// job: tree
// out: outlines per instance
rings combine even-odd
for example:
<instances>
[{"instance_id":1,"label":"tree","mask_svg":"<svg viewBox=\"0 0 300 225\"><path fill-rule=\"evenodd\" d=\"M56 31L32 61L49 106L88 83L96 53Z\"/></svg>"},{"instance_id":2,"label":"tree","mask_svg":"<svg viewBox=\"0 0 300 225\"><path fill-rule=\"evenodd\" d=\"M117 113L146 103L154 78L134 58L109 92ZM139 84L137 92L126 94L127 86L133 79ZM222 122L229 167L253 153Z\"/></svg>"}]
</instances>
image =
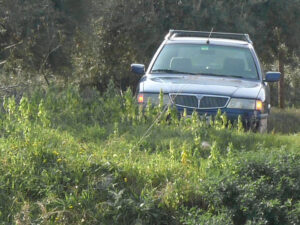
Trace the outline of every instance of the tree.
<instances>
[{"instance_id":1,"label":"tree","mask_svg":"<svg viewBox=\"0 0 300 225\"><path fill-rule=\"evenodd\" d=\"M204 30L209 31L214 27L214 31L249 33L254 41L255 47L264 64L272 64L278 60L279 69L282 73L282 79L279 86L280 105L284 107L285 67L299 57L300 53L299 47L300 17L300 0L257 0L253 1L245 0L208 1L198 0L157 0L153 1L145 0L114 0L108 1L86 0L0 0L0 80L10 82L12 75L18 80L26 80L32 82L43 80L45 84L61 78L65 82L75 82L84 85L95 86L100 90L104 90L112 77L119 88L124 89L128 86L135 87L139 78L131 74L128 66L133 62L139 62L147 65L167 32L171 29Z\"/></svg>"},{"instance_id":2,"label":"tree","mask_svg":"<svg viewBox=\"0 0 300 225\"><path fill-rule=\"evenodd\" d=\"M279 83L279 104L282 109L286 106L284 101L285 97L284 89L285 73L284 69L286 64L291 62L294 58L293 55L300 56L300 42L299 38L300 34L300 13L299 15L300 7L300 0L288 0L284 1L274 0L262 0L256 2L250 10L249 17L251 25L256 28L254 35L256 41L257 49L264 62L271 63L277 60L278 62L278 69L281 73L281 79Z\"/></svg>"},{"instance_id":3,"label":"tree","mask_svg":"<svg viewBox=\"0 0 300 225\"><path fill-rule=\"evenodd\" d=\"M2 45L0 47L0 61L4 62L2 70L2 79L5 74L15 77L18 81L25 80L39 80L42 75L47 84L49 84L49 78L56 76L67 76L72 73L72 66L70 62L71 51L73 44L73 36L79 23L79 19L77 13L82 3L82 0L76 1L77 3L68 8L74 0L61 1L57 0L1 0L0 21L1 26L0 39Z\"/></svg>"}]
</instances>

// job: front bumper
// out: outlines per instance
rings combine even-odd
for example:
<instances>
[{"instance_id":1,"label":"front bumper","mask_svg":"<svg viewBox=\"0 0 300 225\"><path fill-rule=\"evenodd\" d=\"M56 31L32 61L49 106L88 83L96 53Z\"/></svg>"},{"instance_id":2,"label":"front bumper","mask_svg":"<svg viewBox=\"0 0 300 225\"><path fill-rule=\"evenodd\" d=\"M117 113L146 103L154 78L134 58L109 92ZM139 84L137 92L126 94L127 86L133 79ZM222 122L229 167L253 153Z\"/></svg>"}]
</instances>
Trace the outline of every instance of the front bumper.
<instances>
[{"instance_id":1,"label":"front bumper","mask_svg":"<svg viewBox=\"0 0 300 225\"><path fill-rule=\"evenodd\" d=\"M260 112L262 111L252 110L238 109L224 108L219 109L221 110L222 114L226 113L228 120L229 120L233 123L238 120L238 117L241 116L243 122L246 127L251 128L249 127L254 128L258 126L260 121L267 118L269 114L265 113ZM187 115L192 115L192 113L196 110L199 115L208 117L212 117L214 118L218 111L218 109L194 109L186 108ZM179 116L182 116L184 112L185 107L176 106Z\"/></svg>"},{"instance_id":2,"label":"front bumper","mask_svg":"<svg viewBox=\"0 0 300 225\"><path fill-rule=\"evenodd\" d=\"M268 115L269 114L264 114L259 111L255 110L236 109L226 108L222 108L220 109L222 113L222 114L226 112L228 119L233 120L237 120L239 115L241 115L242 119L245 120L255 119L259 120L267 117ZM195 110L200 115L214 116L217 114L218 110L219 109L194 109L186 108L187 114L188 115L192 115L192 114ZM176 106L178 112L181 114L184 112L185 107Z\"/></svg>"}]
</instances>

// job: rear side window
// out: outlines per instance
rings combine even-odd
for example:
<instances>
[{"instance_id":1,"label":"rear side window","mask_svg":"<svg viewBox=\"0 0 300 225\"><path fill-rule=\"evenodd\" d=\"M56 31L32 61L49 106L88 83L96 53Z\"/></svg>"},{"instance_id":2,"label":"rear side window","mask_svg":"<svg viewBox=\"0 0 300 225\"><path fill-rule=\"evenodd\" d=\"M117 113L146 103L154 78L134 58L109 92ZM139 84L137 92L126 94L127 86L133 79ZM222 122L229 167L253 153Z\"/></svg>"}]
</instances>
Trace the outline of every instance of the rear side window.
<instances>
[{"instance_id":1,"label":"rear side window","mask_svg":"<svg viewBox=\"0 0 300 225\"><path fill-rule=\"evenodd\" d=\"M227 46L192 44L167 44L162 50L156 60L152 68L152 72L165 70L196 74L201 74L239 77L249 79L259 79L259 78L255 64L251 51L247 48Z\"/></svg>"}]
</instances>

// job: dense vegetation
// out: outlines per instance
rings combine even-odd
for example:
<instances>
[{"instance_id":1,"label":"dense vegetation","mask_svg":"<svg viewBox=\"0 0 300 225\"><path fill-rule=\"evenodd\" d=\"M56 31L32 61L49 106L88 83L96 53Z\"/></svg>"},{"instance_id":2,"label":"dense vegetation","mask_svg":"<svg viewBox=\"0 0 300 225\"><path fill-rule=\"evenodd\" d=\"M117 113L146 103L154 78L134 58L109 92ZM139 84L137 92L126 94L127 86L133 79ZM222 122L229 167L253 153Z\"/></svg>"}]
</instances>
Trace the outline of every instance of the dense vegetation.
<instances>
[{"instance_id":1,"label":"dense vegetation","mask_svg":"<svg viewBox=\"0 0 300 225\"><path fill-rule=\"evenodd\" d=\"M122 96L111 86L102 97L96 90L87 89L81 92L76 88L59 88L51 87L45 91L41 89L28 94L20 99L4 98L1 112L0 165L0 224L147 224L300 224L300 154L299 150L300 142L299 134L289 136L271 135L261 135L249 132L244 132L239 123L230 128L225 128L226 116L218 115L214 123L207 124L194 114L191 118L183 117L180 121L173 109L160 106L154 108L149 106L143 111L135 104L131 91L126 91Z\"/></svg>"},{"instance_id":2,"label":"dense vegetation","mask_svg":"<svg viewBox=\"0 0 300 225\"><path fill-rule=\"evenodd\" d=\"M300 110L300 78L299 74L300 38L300 0L228 0L224 1L186 0L109 0L0 0L0 224L218 224L292 224L300 224ZM225 115L218 114L215 121L211 120L209 124L195 114L190 118L185 117L178 119L176 110L160 105L156 107L149 105L143 110L136 104L132 93L139 78L130 73L129 66L132 62L148 64L154 52L169 29L210 30L218 31L249 33L266 70L280 70L284 76L279 85L271 84L272 104L280 107L289 106L285 111L274 109L270 118L269 134L262 135L244 130L241 122L229 123Z\"/></svg>"},{"instance_id":3,"label":"dense vegetation","mask_svg":"<svg viewBox=\"0 0 300 225\"><path fill-rule=\"evenodd\" d=\"M117 86L124 91L128 86L135 87L138 79L129 72L129 65L134 62L148 64L158 46L169 29L208 30L231 32L249 33L266 70L280 70L283 76L278 89L276 83L272 87L272 105L289 106L299 106L300 84L299 69L300 41L299 37L300 25L300 0L257 0L253 1L243 0L210 1L204 0L112 0L108 1L96 0L0 0L0 81L2 85L0 90L11 93L16 90L6 87L16 86L22 90L27 89L35 85L52 85L60 83L71 84L79 84L83 87L88 86L96 87L101 91L106 89L109 81L112 77ZM279 93L280 101L275 97Z\"/></svg>"}]
</instances>

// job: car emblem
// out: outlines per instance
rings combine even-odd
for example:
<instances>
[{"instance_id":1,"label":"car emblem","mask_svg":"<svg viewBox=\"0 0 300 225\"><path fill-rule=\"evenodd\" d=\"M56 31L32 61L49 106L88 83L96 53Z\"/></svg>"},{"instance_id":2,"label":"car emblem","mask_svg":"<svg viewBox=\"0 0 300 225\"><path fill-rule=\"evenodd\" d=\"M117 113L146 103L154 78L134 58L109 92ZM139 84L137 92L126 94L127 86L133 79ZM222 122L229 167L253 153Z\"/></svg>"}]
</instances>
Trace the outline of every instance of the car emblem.
<instances>
[{"instance_id":1,"label":"car emblem","mask_svg":"<svg viewBox=\"0 0 300 225\"><path fill-rule=\"evenodd\" d=\"M196 96L198 100L198 108L200 108L201 100L204 96L205 95L201 95L200 94L196 95Z\"/></svg>"}]
</instances>

